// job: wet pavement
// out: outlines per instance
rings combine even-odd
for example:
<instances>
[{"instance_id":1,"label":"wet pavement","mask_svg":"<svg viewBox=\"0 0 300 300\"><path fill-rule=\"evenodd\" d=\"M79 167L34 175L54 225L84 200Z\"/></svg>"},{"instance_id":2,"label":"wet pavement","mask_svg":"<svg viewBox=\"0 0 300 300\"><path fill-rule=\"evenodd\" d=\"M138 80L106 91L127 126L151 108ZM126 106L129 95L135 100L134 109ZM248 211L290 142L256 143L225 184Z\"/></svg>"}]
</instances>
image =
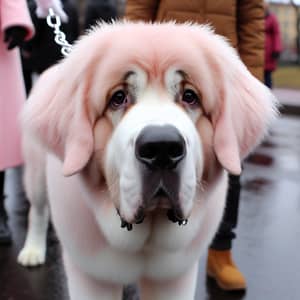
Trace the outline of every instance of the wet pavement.
<instances>
[{"instance_id":1,"label":"wet pavement","mask_svg":"<svg viewBox=\"0 0 300 300\"><path fill-rule=\"evenodd\" d=\"M291 89L279 88L275 88L273 91L277 98L278 99L280 99L281 107L281 112L285 114L296 115L300 115L300 90Z\"/></svg>"},{"instance_id":2,"label":"wet pavement","mask_svg":"<svg viewBox=\"0 0 300 300\"><path fill-rule=\"evenodd\" d=\"M224 292L217 288L214 282L206 278L205 271L205 254L200 264L196 299L205 300L300 300L300 294L300 178L300 118L296 116L286 115L280 117L274 124L271 130L270 135L249 157L244 164L244 170L242 178L242 190L240 204L239 224L233 250L235 261L247 278L248 288L246 294ZM66 289L64 274L61 261L59 244L52 231L48 239L48 252L46 265L35 269L26 269L16 264L16 256L23 243L26 225L26 218L19 213L23 197L20 181L20 170L10 170L6 182L7 200L10 216L10 225L13 231L14 244L10 247L0 247L0 300L68 300ZM125 299L129 300L138 299L131 289Z\"/></svg>"}]
</instances>

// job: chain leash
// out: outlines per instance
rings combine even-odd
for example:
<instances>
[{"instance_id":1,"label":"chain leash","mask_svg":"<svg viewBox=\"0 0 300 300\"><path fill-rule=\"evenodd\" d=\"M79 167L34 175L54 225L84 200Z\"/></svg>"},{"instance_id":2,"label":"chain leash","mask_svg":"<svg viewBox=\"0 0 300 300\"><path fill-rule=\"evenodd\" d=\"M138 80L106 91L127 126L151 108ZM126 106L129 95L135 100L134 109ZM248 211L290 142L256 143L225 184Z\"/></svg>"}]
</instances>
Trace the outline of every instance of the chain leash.
<instances>
[{"instance_id":1,"label":"chain leash","mask_svg":"<svg viewBox=\"0 0 300 300\"><path fill-rule=\"evenodd\" d=\"M71 53L72 49L72 45L67 41L65 33L61 31L60 26L61 28L61 21L60 17L56 14L52 8L49 8L49 13L47 17L47 22L48 26L54 29L54 39L55 43L62 47L61 49L61 53L66 57Z\"/></svg>"}]
</instances>

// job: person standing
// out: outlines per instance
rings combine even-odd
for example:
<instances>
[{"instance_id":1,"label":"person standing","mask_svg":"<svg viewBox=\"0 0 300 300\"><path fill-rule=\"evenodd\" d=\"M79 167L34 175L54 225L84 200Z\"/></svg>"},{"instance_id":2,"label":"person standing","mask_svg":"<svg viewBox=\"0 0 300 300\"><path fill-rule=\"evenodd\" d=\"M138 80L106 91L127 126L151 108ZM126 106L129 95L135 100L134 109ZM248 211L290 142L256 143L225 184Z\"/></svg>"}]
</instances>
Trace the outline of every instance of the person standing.
<instances>
[{"instance_id":1,"label":"person standing","mask_svg":"<svg viewBox=\"0 0 300 300\"><path fill-rule=\"evenodd\" d=\"M212 25L217 33L224 36L228 39L232 46L236 48L242 60L246 65L252 74L262 81L263 77L264 51L264 11L263 0L222 0L218 1L200 0L191 1L187 0L127 0L125 12L125 18L134 21L168 21L185 22L190 21L198 23L207 23ZM239 200L241 186L240 183L240 176L229 175L229 187L227 196L225 213L219 229L210 247L207 262L207 274L216 280L217 284L224 290L242 290L246 289L246 281L243 275L233 261L231 251L232 245L232 241L235 237L234 230L237 224Z\"/></svg>"},{"instance_id":2,"label":"person standing","mask_svg":"<svg viewBox=\"0 0 300 300\"><path fill-rule=\"evenodd\" d=\"M272 89L272 72L276 70L277 66L277 62L279 58L281 50L282 50L280 34L280 30L278 21L275 15L270 11L268 2L264 2L265 8L265 58L264 77L264 81L266 86Z\"/></svg>"},{"instance_id":3,"label":"person standing","mask_svg":"<svg viewBox=\"0 0 300 300\"><path fill-rule=\"evenodd\" d=\"M19 47L23 46L24 42L29 40L35 35L34 26L31 19L26 0L0 0L0 83L1 87L0 92L0 245L4 245L11 244L12 240L11 232L8 226L7 221L8 217L5 208L5 196L4 192L5 174L6 169L22 165L23 161L21 150L21 135L19 125L19 114L26 98L21 62L20 58ZM64 11L60 0L36 0L37 6L37 15L44 18L48 15L50 6L60 17L64 22L68 21L68 17Z\"/></svg>"},{"instance_id":4,"label":"person standing","mask_svg":"<svg viewBox=\"0 0 300 300\"><path fill-rule=\"evenodd\" d=\"M21 66L19 50L18 48L26 40L30 39L34 33L34 29L25 0L11 1L13 0L0 0L0 94L0 244L11 244L11 233L7 224L7 215L4 203L5 198L4 189L5 169L18 166L22 164L21 146L21 136L18 119L21 108L26 98Z\"/></svg>"}]
</instances>

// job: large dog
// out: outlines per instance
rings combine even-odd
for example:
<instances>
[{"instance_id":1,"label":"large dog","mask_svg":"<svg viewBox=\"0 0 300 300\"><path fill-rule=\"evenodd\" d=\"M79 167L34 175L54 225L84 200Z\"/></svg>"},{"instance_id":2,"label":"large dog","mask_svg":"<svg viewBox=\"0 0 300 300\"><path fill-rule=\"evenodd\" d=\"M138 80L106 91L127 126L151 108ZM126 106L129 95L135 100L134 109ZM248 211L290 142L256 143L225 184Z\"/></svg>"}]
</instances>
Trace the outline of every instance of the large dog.
<instances>
[{"instance_id":1,"label":"large dog","mask_svg":"<svg viewBox=\"0 0 300 300\"><path fill-rule=\"evenodd\" d=\"M25 171L25 187L31 203L28 233L24 247L18 258L20 263L31 266L44 263L45 257L45 243L49 213L46 197L49 201L52 219L62 246L71 300L121 299L122 285L138 281L142 300L188 300L194 298L199 258L210 242L222 217L227 187L227 173L240 174L241 161L265 134L267 126L276 114L276 101L268 89L252 76L226 41L206 26L192 25L127 23L100 26L79 41L70 56L41 76L23 112Z\"/></svg>"}]
</instances>

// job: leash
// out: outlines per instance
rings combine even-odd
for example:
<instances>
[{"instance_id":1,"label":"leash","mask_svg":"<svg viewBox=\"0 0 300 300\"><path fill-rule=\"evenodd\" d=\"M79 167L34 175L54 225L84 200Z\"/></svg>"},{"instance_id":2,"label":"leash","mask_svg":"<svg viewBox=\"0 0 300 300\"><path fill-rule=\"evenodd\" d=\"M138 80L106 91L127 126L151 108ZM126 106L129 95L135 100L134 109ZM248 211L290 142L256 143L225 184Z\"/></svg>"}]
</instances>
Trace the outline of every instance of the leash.
<instances>
[{"instance_id":1,"label":"leash","mask_svg":"<svg viewBox=\"0 0 300 300\"><path fill-rule=\"evenodd\" d=\"M71 53L73 46L67 41L66 37L66 33L62 32L60 28L62 23L60 17L56 14L52 8L49 8L49 13L46 20L47 21L47 25L53 29L54 35L54 39L55 43L62 47L61 49L61 53L66 57Z\"/></svg>"}]
</instances>

